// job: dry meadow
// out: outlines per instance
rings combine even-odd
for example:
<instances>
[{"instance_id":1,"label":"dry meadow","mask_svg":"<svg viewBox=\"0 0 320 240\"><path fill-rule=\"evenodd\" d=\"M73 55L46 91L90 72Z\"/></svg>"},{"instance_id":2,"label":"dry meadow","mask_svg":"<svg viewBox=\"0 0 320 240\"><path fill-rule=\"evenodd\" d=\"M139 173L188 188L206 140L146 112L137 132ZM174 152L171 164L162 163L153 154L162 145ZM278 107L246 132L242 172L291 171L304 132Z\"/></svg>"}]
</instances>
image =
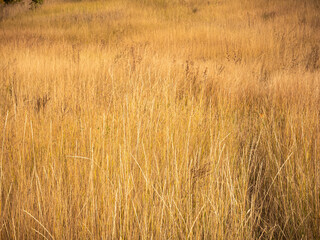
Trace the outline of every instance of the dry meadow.
<instances>
[{"instance_id":1,"label":"dry meadow","mask_svg":"<svg viewBox=\"0 0 320 240\"><path fill-rule=\"evenodd\" d=\"M148 0L61 1L50 0L35 10L20 10L24 7L1 8L0 34L0 239L320 239L320 2L316 0Z\"/></svg>"}]
</instances>

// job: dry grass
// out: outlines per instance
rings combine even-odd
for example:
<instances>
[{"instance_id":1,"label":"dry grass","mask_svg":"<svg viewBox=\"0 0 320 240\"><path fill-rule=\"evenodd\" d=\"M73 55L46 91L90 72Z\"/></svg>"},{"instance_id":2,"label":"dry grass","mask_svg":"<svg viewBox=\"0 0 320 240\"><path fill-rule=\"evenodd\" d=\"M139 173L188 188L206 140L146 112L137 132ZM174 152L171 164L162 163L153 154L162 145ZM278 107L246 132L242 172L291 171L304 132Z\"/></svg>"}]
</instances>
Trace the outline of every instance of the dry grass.
<instances>
[{"instance_id":1,"label":"dry grass","mask_svg":"<svg viewBox=\"0 0 320 240\"><path fill-rule=\"evenodd\" d=\"M100 1L51 2L34 11L27 11L0 21L0 172L0 239L320 239L320 89L319 30L320 26L319 3L315 1L249 1L183 0L179 1L159 0L116 0Z\"/></svg>"}]
</instances>

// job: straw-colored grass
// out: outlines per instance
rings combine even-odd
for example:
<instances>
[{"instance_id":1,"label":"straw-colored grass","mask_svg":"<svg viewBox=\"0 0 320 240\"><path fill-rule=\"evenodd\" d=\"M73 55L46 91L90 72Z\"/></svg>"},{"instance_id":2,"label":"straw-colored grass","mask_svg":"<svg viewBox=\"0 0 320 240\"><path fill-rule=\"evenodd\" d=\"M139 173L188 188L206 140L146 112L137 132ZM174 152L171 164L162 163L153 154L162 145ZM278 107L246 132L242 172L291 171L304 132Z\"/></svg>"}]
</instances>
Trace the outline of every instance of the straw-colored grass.
<instances>
[{"instance_id":1,"label":"straw-colored grass","mask_svg":"<svg viewBox=\"0 0 320 240\"><path fill-rule=\"evenodd\" d=\"M0 239L320 239L320 231L320 5L318 1L210 0L113 0L109 1L88 1L48 2L38 9L3 18L0 26Z\"/></svg>"}]
</instances>

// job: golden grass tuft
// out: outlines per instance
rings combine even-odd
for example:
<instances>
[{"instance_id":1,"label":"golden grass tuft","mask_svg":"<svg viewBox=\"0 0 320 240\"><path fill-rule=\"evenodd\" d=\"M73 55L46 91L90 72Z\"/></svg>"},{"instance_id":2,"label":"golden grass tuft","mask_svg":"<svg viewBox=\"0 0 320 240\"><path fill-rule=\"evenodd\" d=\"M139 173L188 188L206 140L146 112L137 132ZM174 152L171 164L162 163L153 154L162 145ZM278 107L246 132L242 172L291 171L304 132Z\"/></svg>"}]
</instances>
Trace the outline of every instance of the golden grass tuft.
<instances>
[{"instance_id":1,"label":"golden grass tuft","mask_svg":"<svg viewBox=\"0 0 320 240\"><path fill-rule=\"evenodd\" d=\"M271 1L155 0L115 0L111 1L50 1L38 9L1 19L0 27L0 239L320 239L320 116L319 3L315 1Z\"/></svg>"}]
</instances>

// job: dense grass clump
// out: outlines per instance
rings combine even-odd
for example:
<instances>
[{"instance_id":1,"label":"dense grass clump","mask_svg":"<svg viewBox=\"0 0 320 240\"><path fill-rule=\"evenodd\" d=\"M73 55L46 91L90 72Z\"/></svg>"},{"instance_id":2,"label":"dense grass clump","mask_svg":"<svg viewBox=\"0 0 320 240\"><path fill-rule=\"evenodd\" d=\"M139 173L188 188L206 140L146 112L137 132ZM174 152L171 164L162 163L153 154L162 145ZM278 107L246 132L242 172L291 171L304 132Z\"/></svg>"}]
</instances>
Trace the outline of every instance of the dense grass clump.
<instances>
[{"instance_id":1,"label":"dense grass clump","mask_svg":"<svg viewBox=\"0 0 320 240\"><path fill-rule=\"evenodd\" d=\"M320 78L319 41L320 15L317 1L203 1L199 0L171 1L143 1L116 0L112 1L49 1L36 11L21 12L14 17L2 17L0 28L0 239L243 239L320 239Z\"/></svg>"}]
</instances>

